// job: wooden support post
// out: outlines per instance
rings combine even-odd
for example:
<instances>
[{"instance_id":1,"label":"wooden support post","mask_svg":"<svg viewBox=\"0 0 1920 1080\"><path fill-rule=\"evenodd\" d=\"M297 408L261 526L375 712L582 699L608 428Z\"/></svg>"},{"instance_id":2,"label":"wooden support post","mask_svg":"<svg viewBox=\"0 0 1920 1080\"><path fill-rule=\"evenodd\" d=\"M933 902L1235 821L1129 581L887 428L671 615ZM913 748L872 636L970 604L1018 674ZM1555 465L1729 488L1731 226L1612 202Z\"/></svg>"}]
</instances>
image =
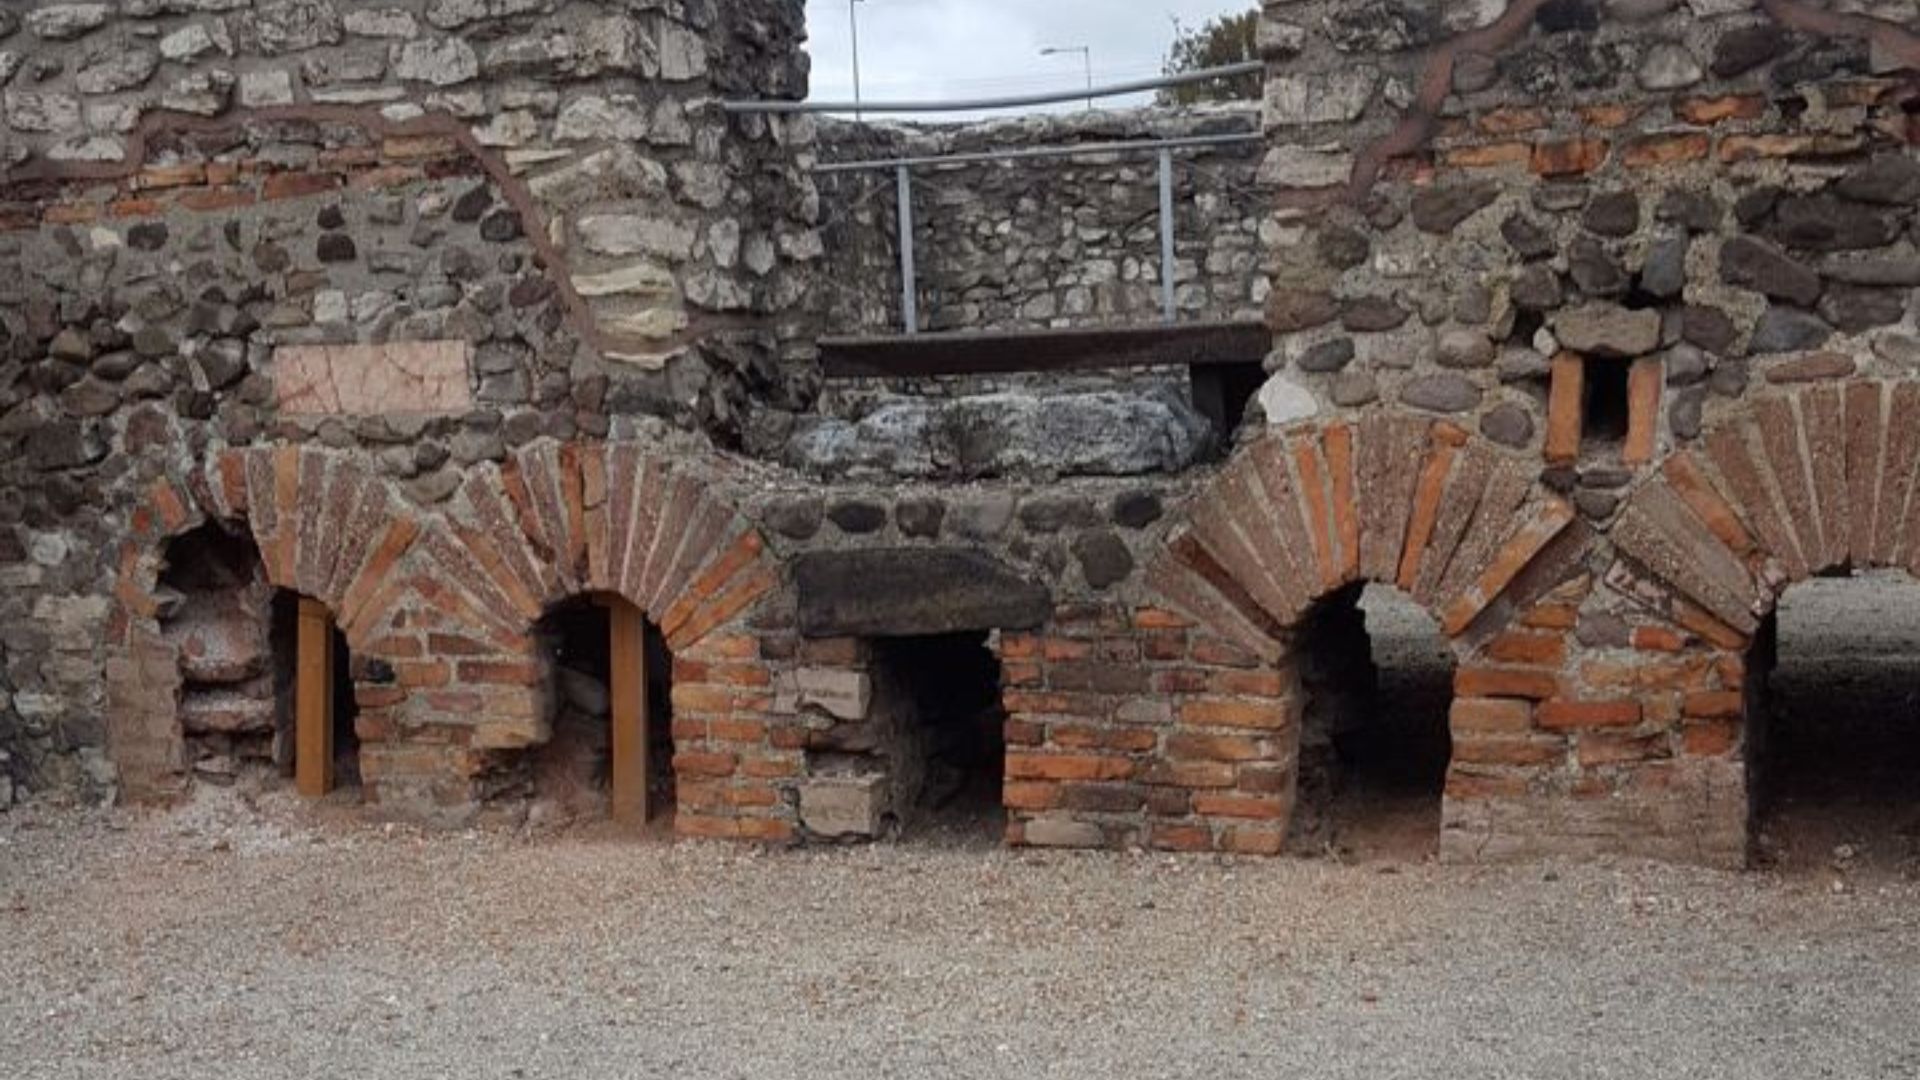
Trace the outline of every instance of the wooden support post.
<instances>
[{"instance_id":1,"label":"wooden support post","mask_svg":"<svg viewBox=\"0 0 1920 1080\"><path fill-rule=\"evenodd\" d=\"M295 767L297 788L302 796L317 798L329 793L333 785L334 650L332 617L324 604L301 596L298 609L295 703Z\"/></svg>"},{"instance_id":2,"label":"wooden support post","mask_svg":"<svg viewBox=\"0 0 1920 1080\"><path fill-rule=\"evenodd\" d=\"M612 722L611 761L612 818L624 824L644 824L649 818L648 795L649 764L645 613L625 600L615 599L607 605L610 627L610 688Z\"/></svg>"}]
</instances>

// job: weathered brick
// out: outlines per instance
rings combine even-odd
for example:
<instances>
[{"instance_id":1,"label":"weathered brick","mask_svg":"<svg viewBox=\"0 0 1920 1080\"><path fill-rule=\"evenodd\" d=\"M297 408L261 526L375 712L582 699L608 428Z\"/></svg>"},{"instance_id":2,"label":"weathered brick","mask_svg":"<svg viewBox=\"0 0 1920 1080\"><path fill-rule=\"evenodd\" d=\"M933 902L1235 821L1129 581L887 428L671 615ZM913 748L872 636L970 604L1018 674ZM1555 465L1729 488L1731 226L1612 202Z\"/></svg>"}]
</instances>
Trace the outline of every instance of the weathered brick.
<instances>
[{"instance_id":1,"label":"weathered brick","mask_svg":"<svg viewBox=\"0 0 1920 1080\"><path fill-rule=\"evenodd\" d=\"M1745 715L1745 697L1740 691L1727 690L1688 694L1683 703L1683 715L1690 719L1738 719Z\"/></svg>"},{"instance_id":2,"label":"weathered brick","mask_svg":"<svg viewBox=\"0 0 1920 1080\"><path fill-rule=\"evenodd\" d=\"M1552 673L1531 669L1500 668L1473 666L1463 666L1456 671L1454 685L1456 695L1462 697L1513 698L1544 700L1557 696L1560 691L1560 679Z\"/></svg>"},{"instance_id":3,"label":"weathered brick","mask_svg":"<svg viewBox=\"0 0 1920 1080\"><path fill-rule=\"evenodd\" d=\"M1642 719L1642 708L1640 702L1629 700L1595 701L1574 701L1557 699L1541 702L1535 713L1536 722L1540 728L1548 730L1563 730L1638 726Z\"/></svg>"},{"instance_id":4,"label":"weathered brick","mask_svg":"<svg viewBox=\"0 0 1920 1080\"><path fill-rule=\"evenodd\" d=\"M1202 760L1236 762L1270 759L1274 756L1272 748L1262 740L1243 736L1211 735L1178 732L1167 735L1166 754L1172 760Z\"/></svg>"},{"instance_id":5,"label":"weathered brick","mask_svg":"<svg viewBox=\"0 0 1920 1080\"><path fill-rule=\"evenodd\" d=\"M1652 168L1706 159L1711 150L1711 139L1703 133L1667 133L1644 136L1630 141L1622 147L1620 158L1622 164L1629 168Z\"/></svg>"},{"instance_id":6,"label":"weathered brick","mask_svg":"<svg viewBox=\"0 0 1920 1080\"><path fill-rule=\"evenodd\" d=\"M1703 126L1716 124L1728 120L1745 120L1756 119L1764 115L1768 107L1767 97L1757 94L1708 97L1694 97L1677 100L1673 105L1674 116L1685 122Z\"/></svg>"},{"instance_id":7,"label":"weathered brick","mask_svg":"<svg viewBox=\"0 0 1920 1080\"><path fill-rule=\"evenodd\" d=\"M1580 734L1575 737L1575 754L1582 767L1594 767L1654 760L1671 756L1668 736L1664 733L1634 736L1613 734Z\"/></svg>"},{"instance_id":8,"label":"weathered brick","mask_svg":"<svg viewBox=\"0 0 1920 1080\"><path fill-rule=\"evenodd\" d=\"M1284 800L1277 796L1257 796L1204 793L1194 795L1192 803L1194 813L1199 816L1237 818L1259 820L1278 820L1286 815L1287 807Z\"/></svg>"},{"instance_id":9,"label":"weathered brick","mask_svg":"<svg viewBox=\"0 0 1920 1080\"><path fill-rule=\"evenodd\" d=\"M1201 727L1224 727L1272 730L1287 727L1290 721L1289 711L1278 702L1243 699L1199 698L1182 703L1179 708L1181 723Z\"/></svg>"},{"instance_id":10,"label":"weathered brick","mask_svg":"<svg viewBox=\"0 0 1920 1080\"><path fill-rule=\"evenodd\" d=\"M1449 713L1449 726L1454 732L1469 735L1488 735L1495 734L1514 735L1523 734L1531 729L1533 707L1527 701L1514 699L1457 697L1451 703Z\"/></svg>"},{"instance_id":11,"label":"weathered brick","mask_svg":"<svg viewBox=\"0 0 1920 1080\"><path fill-rule=\"evenodd\" d=\"M1005 771L1008 779L1070 781L1123 780L1133 777L1138 771L1138 765L1128 758L1094 754L1052 754L1011 751L1006 756Z\"/></svg>"},{"instance_id":12,"label":"weathered brick","mask_svg":"<svg viewBox=\"0 0 1920 1080\"><path fill-rule=\"evenodd\" d=\"M1582 437L1585 390L1585 361L1576 354L1564 352L1554 356L1551 364L1549 402L1544 454L1549 463L1568 464L1577 460Z\"/></svg>"},{"instance_id":13,"label":"weathered brick","mask_svg":"<svg viewBox=\"0 0 1920 1080\"><path fill-rule=\"evenodd\" d=\"M1543 142L1535 146L1531 166L1534 172L1545 177L1560 177L1582 175L1593 172L1606 162L1611 144L1601 139L1577 139Z\"/></svg>"},{"instance_id":14,"label":"weathered brick","mask_svg":"<svg viewBox=\"0 0 1920 1080\"><path fill-rule=\"evenodd\" d=\"M1559 667L1566 659L1566 645L1564 637L1559 634L1515 631L1498 635L1487 644L1486 651L1488 658L1497 662L1542 667Z\"/></svg>"}]
</instances>

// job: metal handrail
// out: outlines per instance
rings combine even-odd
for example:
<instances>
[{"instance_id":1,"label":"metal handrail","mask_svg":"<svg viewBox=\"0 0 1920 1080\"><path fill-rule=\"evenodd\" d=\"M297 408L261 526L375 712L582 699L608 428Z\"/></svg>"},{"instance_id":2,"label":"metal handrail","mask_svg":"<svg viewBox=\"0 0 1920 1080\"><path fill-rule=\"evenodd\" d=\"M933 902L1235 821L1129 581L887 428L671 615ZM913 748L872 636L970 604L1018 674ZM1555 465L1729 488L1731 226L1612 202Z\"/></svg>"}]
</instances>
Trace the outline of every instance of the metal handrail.
<instances>
[{"instance_id":1,"label":"metal handrail","mask_svg":"<svg viewBox=\"0 0 1920 1080\"><path fill-rule=\"evenodd\" d=\"M970 100L899 102L813 102L782 100L726 101L722 106L726 112L740 114L859 113L922 113L989 110L1026 107L1125 95L1264 72L1265 63L1255 60L1152 79L1109 85L1092 89Z\"/></svg>"},{"instance_id":2,"label":"metal handrail","mask_svg":"<svg viewBox=\"0 0 1920 1080\"><path fill-rule=\"evenodd\" d=\"M815 173L846 173L871 170L892 170L895 174L902 323L906 335L919 334L918 271L913 229L912 169L920 167L1146 150L1157 151L1158 161L1160 265L1162 318L1169 325L1178 322L1177 298L1174 276L1176 261L1173 155L1177 149L1259 141L1264 137L1256 132L1129 143L1092 144L913 158L838 163L816 166Z\"/></svg>"},{"instance_id":3,"label":"metal handrail","mask_svg":"<svg viewBox=\"0 0 1920 1080\"><path fill-rule=\"evenodd\" d=\"M1208 147L1260 141L1265 137L1256 131L1206 136L1191 136L1152 140L1124 141L961 153L955 154L825 163L816 165L812 170L816 175L909 167L952 166L1014 160L1026 160Z\"/></svg>"}]
</instances>

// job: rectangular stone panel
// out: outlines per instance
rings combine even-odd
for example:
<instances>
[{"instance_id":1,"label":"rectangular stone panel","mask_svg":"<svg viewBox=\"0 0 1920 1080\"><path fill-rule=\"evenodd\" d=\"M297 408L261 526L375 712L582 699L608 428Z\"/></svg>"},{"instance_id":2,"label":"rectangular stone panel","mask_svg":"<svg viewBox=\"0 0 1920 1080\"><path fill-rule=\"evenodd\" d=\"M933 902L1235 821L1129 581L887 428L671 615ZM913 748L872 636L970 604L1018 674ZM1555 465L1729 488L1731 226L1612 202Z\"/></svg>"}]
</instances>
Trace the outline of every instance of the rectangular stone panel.
<instances>
[{"instance_id":1,"label":"rectangular stone panel","mask_svg":"<svg viewBox=\"0 0 1920 1080\"><path fill-rule=\"evenodd\" d=\"M465 412L473 406L468 367L472 345L464 340L356 345L298 345L277 347L274 358L274 383L277 406L284 415L329 415L362 416Z\"/></svg>"}]
</instances>

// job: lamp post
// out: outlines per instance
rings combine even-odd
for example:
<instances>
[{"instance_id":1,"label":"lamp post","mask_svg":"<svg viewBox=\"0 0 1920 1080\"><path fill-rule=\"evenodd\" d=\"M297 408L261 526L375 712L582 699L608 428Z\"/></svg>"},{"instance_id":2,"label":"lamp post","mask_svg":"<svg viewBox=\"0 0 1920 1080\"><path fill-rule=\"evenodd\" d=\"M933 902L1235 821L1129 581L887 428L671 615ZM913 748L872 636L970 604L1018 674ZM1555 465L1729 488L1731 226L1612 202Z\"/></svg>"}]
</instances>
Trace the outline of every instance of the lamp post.
<instances>
[{"instance_id":1,"label":"lamp post","mask_svg":"<svg viewBox=\"0 0 1920 1080\"><path fill-rule=\"evenodd\" d=\"M1085 72L1088 93L1087 106L1089 111L1093 111L1095 107L1092 92L1094 88L1091 64L1091 51L1089 46L1074 46L1070 47L1049 47L1039 50L1043 57L1077 53L1082 56Z\"/></svg>"},{"instance_id":2,"label":"lamp post","mask_svg":"<svg viewBox=\"0 0 1920 1080\"><path fill-rule=\"evenodd\" d=\"M863 118L859 107L862 99L860 68L857 5L864 0L848 0L851 32L854 100L856 106L855 117L857 122Z\"/></svg>"}]
</instances>

